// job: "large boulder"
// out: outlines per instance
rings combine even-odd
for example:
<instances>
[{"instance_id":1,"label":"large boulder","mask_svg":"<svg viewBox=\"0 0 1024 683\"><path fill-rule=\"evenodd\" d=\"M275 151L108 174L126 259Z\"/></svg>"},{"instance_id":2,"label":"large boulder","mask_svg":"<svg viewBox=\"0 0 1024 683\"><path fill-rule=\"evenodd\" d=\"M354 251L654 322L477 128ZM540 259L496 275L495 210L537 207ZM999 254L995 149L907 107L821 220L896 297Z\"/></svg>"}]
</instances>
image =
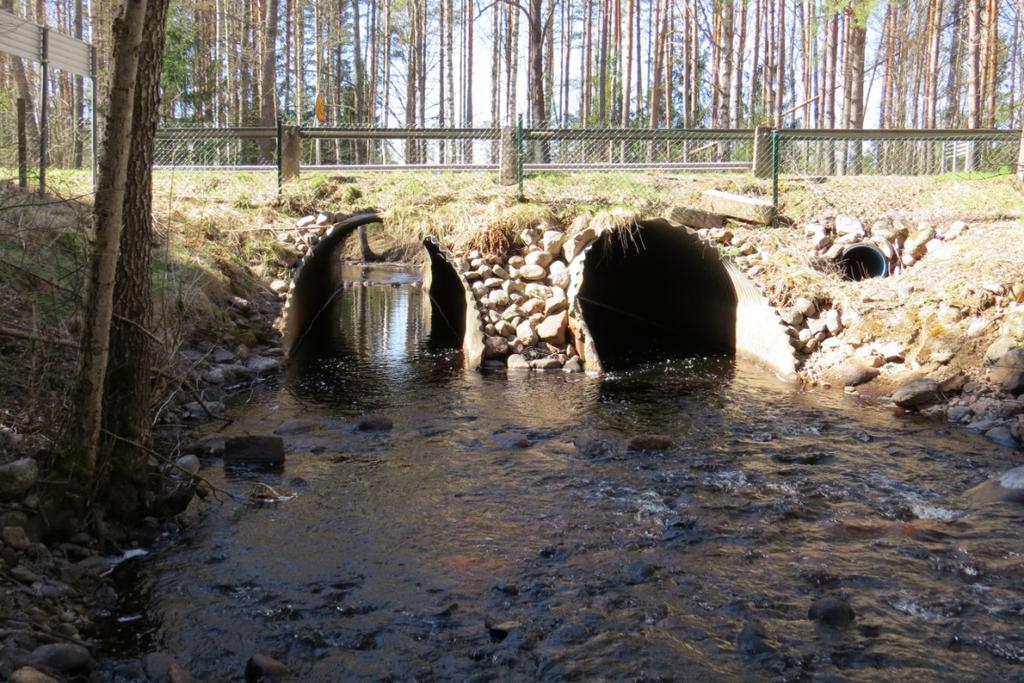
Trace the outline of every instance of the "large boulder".
<instances>
[{"instance_id":1,"label":"large boulder","mask_svg":"<svg viewBox=\"0 0 1024 683\"><path fill-rule=\"evenodd\" d=\"M542 280L547 276L547 272L545 268L537 264L525 264L519 271L519 275L523 280L532 281ZM537 252L541 254L546 252Z\"/></svg>"},{"instance_id":2,"label":"large boulder","mask_svg":"<svg viewBox=\"0 0 1024 683\"><path fill-rule=\"evenodd\" d=\"M41 646L32 651L28 662L31 666L56 672L66 675L92 672L96 664L89 651L85 647L72 643L55 643Z\"/></svg>"},{"instance_id":3,"label":"large boulder","mask_svg":"<svg viewBox=\"0 0 1024 683\"><path fill-rule=\"evenodd\" d=\"M525 257L526 265L537 265L546 268L552 263L553 259L552 254L546 251L535 251L528 253Z\"/></svg>"},{"instance_id":4,"label":"large boulder","mask_svg":"<svg viewBox=\"0 0 1024 683\"><path fill-rule=\"evenodd\" d=\"M6 464L0 465L0 500L7 500L19 497L28 491L36 482L38 478L38 466L35 460L31 458L22 458Z\"/></svg>"},{"instance_id":5,"label":"large boulder","mask_svg":"<svg viewBox=\"0 0 1024 683\"><path fill-rule=\"evenodd\" d=\"M509 352L509 345L508 341L502 337L488 336L484 340L484 349L483 354L484 358L489 359L505 358Z\"/></svg>"},{"instance_id":6,"label":"large boulder","mask_svg":"<svg viewBox=\"0 0 1024 683\"><path fill-rule=\"evenodd\" d=\"M844 365L840 372L840 377L844 386L853 387L861 385L871 381L879 375L879 370L854 360L849 362Z\"/></svg>"},{"instance_id":7,"label":"large boulder","mask_svg":"<svg viewBox=\"0 0 1024 683\"><path fill-rule=\"evenodd\" d=\"M892 399L895 404L903 408L912 410L935 403L939 398L939 386L936 381L925 378L909 380L892 393Z\"/></svg>"},{"instance_id":8,"label":"large boulder","mask_svg":"<svg viewBox=\"0 0 1024 683\"><path fill-rule=\"evenodd\" d=\"M563 243L562 251L563 256L567 262L571 261L582 252L585 247L597 237L596 231L590 227L585 227L574 233Z\"/></svg>"},{"instance_id":9,"label":"large boulder","mask_svg":"<svg viewBox=\"0 0 1024 683\"><path fill-rule=\"evenodd\" d=\"M557 258L561 251L565 240L565 236L563 232L556 230L548 230L543 233L541 242L543 249L553 257Z\"/></svg>"},{"instance_id":10,"label":"large boulder","mask_svg":"<svg viewBox=\"0 0 1024 683\"><path fill-rule=\"evenodd\" d=\"M993 383L999 384L1004 391L1014 394L1024 393L1024 348L1017 347L1009 349L995 363L990 374L990 378Z\"/></svg>"},{"instance_id":11,"label":"large boulder","mask_svg":"<svg viewBox=\"0 0 1024 683\"><path fill-rule=\"evenodd\" d=\"M848 235L857 238L865 237L866 233L861 221L854 217L846 215L837 215L835 219L835 230L838 235Z\"/></svg>"},{"instance_id":12,"label":"large boulder","mask_svg":"<svg viewBox=\"0 0 1024 683\"><path fill-rule=\"evenodd\" d=\"M538 339L538 332L529 320L524 320L516 327L516 340L521 343L524 348L530 347L536 344Z\"/></svg>"},{"instance_id":13,"label":"large boulder","mask_svg":"<svg viewBox=\"0 0 1024 683\"><path fill-rule=\"evenodd\" d=\"M537 327L537 334L540 340L560 348L566 344L566 334L568 323L568 315L566 311L561 311L545 318Z\"/></svg>"}]
</instances>

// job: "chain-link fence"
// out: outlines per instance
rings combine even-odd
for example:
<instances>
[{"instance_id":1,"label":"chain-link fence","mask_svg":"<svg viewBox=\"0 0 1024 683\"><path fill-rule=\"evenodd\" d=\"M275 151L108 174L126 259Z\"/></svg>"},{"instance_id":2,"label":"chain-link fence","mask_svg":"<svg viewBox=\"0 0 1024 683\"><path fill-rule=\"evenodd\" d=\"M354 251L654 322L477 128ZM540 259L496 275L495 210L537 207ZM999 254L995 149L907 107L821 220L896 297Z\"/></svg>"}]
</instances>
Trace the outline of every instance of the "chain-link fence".
<instances>
[{"instance_id":1,"label":"chain-link fence","mask_svg":"<svg viewBox=\"0 0 1024 683\"><path fill-rule=\"evenodd\" d=\"M380 128L361 126L345 127L305 127L301 129L303 168L361 170L437 169L450 170L494 170L498 162L498 144L500 128L454 128L424 129Z\"/></svg>"},{"instance_id":2,"label":"chain-link fence","mask_svg":"<svg viewBox=\"0 0 1024 683\"><path fill-rule=\"evenodd\" d=\"M277 167L278 147L278 132L276 128L242 127L214 127L192 124L165 124L156 134L154 164L157 168L172 168L202 170L228 169L239 170L271 170Z\"/></svg>"},{"instance_id":3,"label":"chain-link fence","mask_svg":"<svg viewBox=\"0 0 1024 683\"><path fill-rule=\"evenodd\" d=\"M726 171L749 170L753 155L753 129L660 129L593 128L589 129L521 129L523 171L592 170L685 170Z\"/></svg>"},{"instance_id":4,"label":"chain-link fence","mask_svg":"<svg viewBox=\"0 0 1024 683\"><path fill-rule=\"evenodd\" d=\"M779 177L818 177L852 175L937 175L951 173L1011 174L1016 167L1021 133L1011 130L960 130L670 129L593 128L589 129L461 128L289 127L214 128L176 125L158 131L156 162L158 167L205 169L275 169L283 176L293 177L301 169L341 169L353 171L400 170L494 170L511 168L521 178L529 172L592 170L651 170L719 172L751 171L758 177L771 179L777 193ZM282 158L292 163L283 173ZM289 139L296 142L293 147L281 147Z\"/></svg>"},{"instance_id":5,"label":"chain-link fence","mask_svg":"<svg viewBox=\"0 0 1024 683\"><path fill-rule=\"evenodd\" d=\"M6 78L0 86L0 177L12 180L19 179L19 148L24 150L24 174L29 186L39 187L41 170L92 169L94 149L92 131L91 79L56 69L50 69L44 115L41 93L42 68L39 64L13 56L1 55L0 59L7 60ZM19 99L23 110L23 119L19 123Z\"/></svg>"},{"instance_id":6,"label":"chain-link fence","mask_svg":"<svg viewBox=\"0 0 1024 683\"><path fill-rule=\"evenodd\" d=\"M775 173L784 176L894 175L907 176L970 172L993 174L1012 173L1016 166L1020 140L1020 131L998 130L787 130L775 131Z\"/></svg>"}]
</instances>

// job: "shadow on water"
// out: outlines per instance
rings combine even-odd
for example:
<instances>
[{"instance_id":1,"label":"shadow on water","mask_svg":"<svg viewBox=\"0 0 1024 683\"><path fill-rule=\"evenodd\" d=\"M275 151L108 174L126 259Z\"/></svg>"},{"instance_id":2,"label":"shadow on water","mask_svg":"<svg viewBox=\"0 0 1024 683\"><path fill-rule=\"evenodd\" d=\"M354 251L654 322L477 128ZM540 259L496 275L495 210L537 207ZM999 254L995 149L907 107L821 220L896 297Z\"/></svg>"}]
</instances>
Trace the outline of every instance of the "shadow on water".
<instances>
[{"instance_id":1,"label":"shadow on water","mask_svg":"<svg viewBox=\"0 0 1024 683\"><path fill-rule=\"evenodd\" d=\"M166 649L202 680L237 679L248 655L260 651L286 661L302 681L483 678L527 680L658 678L732 680L918 680L1019 679L1024 650L1020 514L1013 508L969 509L958 494L988 474L1012 466L1014 456L969 435L951 434L931 423L903 420L840 398L795 392L757 371L718 357L655 363L599 378L562 373L524 375L464 372L456 349L432 349L430 323L419 288L387 285L345 288L281 386L260 391L235 409L237 433L268 433L287 418L309 418L316 427L287 437L288 462L283 475L250 474L231 480L212 462L203 471L214 483L240 491L252 477L298 495L282 506L255 508L228 501L212 509L173 546L144 562L134 581L145 593L115 616L141 614L139 650ZM847 629L824 629L806 618L813 600L838 595L851 603L858 619ZM372 410L393 418L394 430L364 434L354 428L354 417ZM665 435L676 445L664 451L630 452L629 439L644 433ZM763 624L765 638L737 649L736 636L749 620ZM110 652L130 656L130 637Z\"/></svg>"}]
</instances>

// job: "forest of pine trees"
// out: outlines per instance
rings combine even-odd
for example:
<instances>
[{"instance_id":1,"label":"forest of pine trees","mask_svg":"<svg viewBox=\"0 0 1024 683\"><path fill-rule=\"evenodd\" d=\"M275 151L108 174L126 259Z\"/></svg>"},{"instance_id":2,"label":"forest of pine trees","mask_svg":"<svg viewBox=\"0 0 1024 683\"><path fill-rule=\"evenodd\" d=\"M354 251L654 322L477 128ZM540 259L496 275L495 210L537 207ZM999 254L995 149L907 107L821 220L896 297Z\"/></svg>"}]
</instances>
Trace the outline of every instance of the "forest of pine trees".
<instances>
[{"instance_id":1,"label":"forest of pine trees","mask_svg":"<svg viewBox=\"0 0 1024 683\"><path fill-rule=\"evenodd\" d=\"M790 127L860 128L1018 127L1022 120L1020 98L1024 90L1024 0L175 0L169 9L163 77L162 121L205 125L273 125L277 119L314 126L316 97L324 97L328 125L455 127L502 125L522 116L530 126L745 127L762 124ZM101 69L107 64L114 0L33 0L3 0L9 9L98 45ZM53 125L82 118L81 80L59 74L53 87L58 112ZM1 74L5 99L34 98L36 70L6 57Z\"/></svg>"}]
</instances>

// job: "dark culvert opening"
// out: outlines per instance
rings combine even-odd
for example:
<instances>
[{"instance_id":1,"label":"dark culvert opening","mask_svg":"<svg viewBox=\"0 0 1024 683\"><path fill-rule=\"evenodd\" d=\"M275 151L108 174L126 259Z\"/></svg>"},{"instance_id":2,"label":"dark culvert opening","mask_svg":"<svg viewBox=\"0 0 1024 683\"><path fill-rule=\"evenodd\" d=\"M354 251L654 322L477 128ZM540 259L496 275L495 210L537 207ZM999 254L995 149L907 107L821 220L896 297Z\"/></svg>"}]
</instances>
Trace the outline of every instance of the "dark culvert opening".
<instances>
[{"instance_id":1,"label":"dark culvert opening","mask_svg":"<svg viewBox=\"0 0 1024 683\"><path fill-rule=\"evenodd\" d=\"M609 231L593 245L586 258L579 298L583 316L605 370L624 369L641 363L698 355L731 355L735 354L736 295L728 274L714 249L701 242L695 234L662 221L643 221L633 230Z\"/></svg>"},{"instance_id":2,"label":"dark culvert opening","mask_svg":"<svg viewBox=\"0 0 1024 683\"><path fill-rule=\"evenodd\" d=\"M436 348L458 348L462 346L466 322L466 293L462 282L455 269L442 255L438 246L429 241L425 241L424 245L430 257L430 270L429 285L426 292L430 302L430 325L429 346Z\"/></svg>"},{"instance_id":3,"label":"dark culvert opening","mask_svg":"<svg viewBox=\"0 0 1024 683\"><path fill-rule=\"evenodd\" d=\"M837 260L837 264L842 274L845 279L857 281L874 278L889 276L889 261L877 246L862 243L849 246Z\"/></svg>"}]
</instances>

